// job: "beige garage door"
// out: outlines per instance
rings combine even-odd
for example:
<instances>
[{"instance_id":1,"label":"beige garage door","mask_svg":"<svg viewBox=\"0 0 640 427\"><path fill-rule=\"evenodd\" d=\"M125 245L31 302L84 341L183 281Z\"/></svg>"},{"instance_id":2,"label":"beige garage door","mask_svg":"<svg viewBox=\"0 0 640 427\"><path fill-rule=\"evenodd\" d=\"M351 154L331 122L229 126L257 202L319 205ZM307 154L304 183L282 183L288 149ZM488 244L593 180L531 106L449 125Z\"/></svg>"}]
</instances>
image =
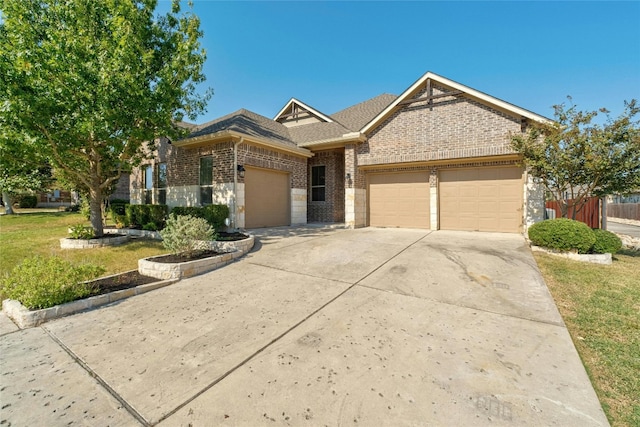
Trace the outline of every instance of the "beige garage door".
<instances>
[{"instance_id":1,"label":"beige garage door","mask_svg":"<svg viewBox=\"0 0 640 427\"><path fill-rule=\"evenodd\" d=\"M430 228L429 185L429 172L420 172L377 174L368 174L368 193L369 226L387 227Z\"/></svg>"},{"instance_id":2,"label":"beige garage door","mask_svg":"<svg viewBox=\"0 0 640 427\"><path fill-rule=\"evenodd\" d=\"M290 206L289 197L290 192L289 177L288 173L269 170L246 167L245 176L245 228L254 228L289 225Z\"/></svg>"},{"instance_id":3,"label":"beige garage door","mask_svg":"<svg viewBox=\"0 0 640 427\"><path fill-rule=\"evenodd\" d=\"M456 169L440 171L439 188L439 210L440 228L448 230L489 231L504 232L520 232L522 223L522 202L523 192L522 169L515 167L496 167L490 168Z\"/></svg>"}]
</instances>

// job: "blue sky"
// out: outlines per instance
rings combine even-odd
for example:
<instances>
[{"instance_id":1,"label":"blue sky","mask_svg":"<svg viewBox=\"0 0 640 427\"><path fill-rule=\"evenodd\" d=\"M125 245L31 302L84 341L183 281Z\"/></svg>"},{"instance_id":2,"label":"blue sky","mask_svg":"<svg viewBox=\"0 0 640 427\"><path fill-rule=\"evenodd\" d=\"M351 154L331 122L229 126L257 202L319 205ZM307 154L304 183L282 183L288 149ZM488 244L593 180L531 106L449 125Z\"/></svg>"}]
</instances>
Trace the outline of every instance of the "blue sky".
<instances>
[{"instance_id":1,"label":"blue sky","mask_svg":"<svg viewBox=\"0 0 640 427\"><path fill-rule=\"evenodd\" d=\"M204 35L202 42L208 56L205 68L207 83L214 91L207 113L197 119L199 124L243 107L271 118L293 96L324 113L330 114L382 93L400 94L426 72L430 71L548 117L553 115L552 105L564 102L569 94L579 109L591 110L606 106L615 116L623 111L623 100L640 99L640 2L541 2L338 2L227 2L195 0L193 10L201 18ZM159 11L168 9L170 1L160 0Z\"/></svg>"}]
</instances>

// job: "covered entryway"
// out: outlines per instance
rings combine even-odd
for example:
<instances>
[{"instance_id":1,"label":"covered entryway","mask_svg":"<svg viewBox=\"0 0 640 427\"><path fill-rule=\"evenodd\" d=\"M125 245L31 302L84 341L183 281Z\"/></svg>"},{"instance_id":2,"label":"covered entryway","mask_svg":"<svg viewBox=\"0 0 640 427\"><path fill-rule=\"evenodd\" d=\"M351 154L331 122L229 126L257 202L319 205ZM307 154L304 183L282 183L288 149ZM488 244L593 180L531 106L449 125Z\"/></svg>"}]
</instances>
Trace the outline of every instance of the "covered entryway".
<instances>
[{"instance_id":1,"label":"covered entryway","mask_svg":"<svg viewBox=\"0 0 640 427\"><path fill-rule=\"evenodd\" d=\"M245 228L255 228L290 225L290 181L288 173L279 171L247 167L246 168L244 180L245 184Z\"/></svg>"},{"instance_id":2,"label":"covered entryway","mask_svg":"<svg viewBox=\"0 0 640 427\"><path fill-rule=\"evenodd\" d=\"M418 172L388 173L372 173L368 175L368 205L369 225L376 227L397 227L430 229L430 210L429 171L420 171Z\"/></svg>"},{"instance_id":3,"label":"covered entryway","mask_svg":"<svg viewBox=\"0 0 640 427\"><path fill-rule=\"evenodd\" d=\"M447 230L456 230L502 232L520 232L522 225L523 184L522 178L523 170L518 167L486 167L484 168L452 169L441 170L439 177L439 217L440 229Z\"/></svg>"}]
</instances>

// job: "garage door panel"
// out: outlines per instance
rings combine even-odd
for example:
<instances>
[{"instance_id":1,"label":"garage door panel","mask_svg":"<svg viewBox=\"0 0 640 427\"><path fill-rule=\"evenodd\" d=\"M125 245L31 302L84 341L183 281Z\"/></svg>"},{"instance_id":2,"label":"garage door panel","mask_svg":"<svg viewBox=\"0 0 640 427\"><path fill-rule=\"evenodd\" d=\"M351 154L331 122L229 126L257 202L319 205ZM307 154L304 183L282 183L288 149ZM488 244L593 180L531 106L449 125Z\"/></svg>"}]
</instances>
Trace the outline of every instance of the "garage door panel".
<instances>
[{"instance_id":1,"label":"garage door panel","mask_svg":"<svg viewBox=\"0 0 640 427\"><path fill-rule=\"evenodd\" d=\"M412 172L408 173L376 174L368 174L368 192L369 222L370 226L391 227L424 228L429 228L429 220L430 216L429 205L430 196L429 187L429 176L427 172Z\"/></svg>"},{"instance_id":2,"label":"garage door panel","mask_svg":"<svg viewBox=\"0 0 640 427\"><path fill-rule=\"evenodd\" d=\"M283 172L271 170L253 168L247 167L245 173L245 228L251 228L280 226L289 225L290 205L290 193L289 174Z\"/></svg>"},{"instance_id":3,"label":"garage door panel","mask_svg":"<svg viewBox=\"0 0 640 427\"><path fill-rule=\"evenodd\" d=\"M453 169L441 171L439 180L440 224L440 229L515 232L520 230L522 220L521 216L522 202L522 169L515 167L489 167L487 168Z\"/></svg>"}]
</instances>

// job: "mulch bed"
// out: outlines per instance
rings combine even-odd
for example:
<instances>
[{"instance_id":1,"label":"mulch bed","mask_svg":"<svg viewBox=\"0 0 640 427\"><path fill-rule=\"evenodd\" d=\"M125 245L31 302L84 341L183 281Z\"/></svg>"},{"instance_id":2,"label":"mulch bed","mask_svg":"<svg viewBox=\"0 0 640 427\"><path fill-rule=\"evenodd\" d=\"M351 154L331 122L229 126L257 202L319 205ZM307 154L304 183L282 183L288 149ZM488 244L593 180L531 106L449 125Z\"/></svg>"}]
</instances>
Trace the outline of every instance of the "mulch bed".
<instances>
[{"instance_id":1,"label":"mulch bed","mask_svg":"<svg viewBox=\"0 0 640 427\"><path fill-rule=\"evenodd\" d=\"M138 271L131 271L125 273L105 278L98 279L92 282L96 289L96 292L92 295L100 295L120 290L127 289L137 286L160 281L162 280L153 277L141 275Z\"/></svg>"},{"instance_id":2,"label":"mulch bed","mask_svg":"<svg viewBox=\"0 0 640 427\"><path fill-rule=\"evenodd\" d=\"M217 235L217 241L234 241L247 239L249 236L239 232L218 232Z\"/></svg>"},{"instance_id":3,"label":"mulch bed","mask_svg":"<svg viewBox=\"0 0 640 427\"><path fill-rule=\"evenodd\" d=\"M132 288L141 285L157 282L162 280L153 277L141 275L137 270L124 273L105 278L98 279L92 282L96 290L93 295L99 295L120 290ZM154 261L164 263L177 263L191 261L210 257L222 254L213 250L197 251L193 256L189 257L181 255L170 254L154 258ZM225 232L219 232L217 240L226 241L233 241L246 239L248 236L238 232L229 233ZM114 237L114 234L105 234L104 237Z\"/></svg>"}]
</instances>

